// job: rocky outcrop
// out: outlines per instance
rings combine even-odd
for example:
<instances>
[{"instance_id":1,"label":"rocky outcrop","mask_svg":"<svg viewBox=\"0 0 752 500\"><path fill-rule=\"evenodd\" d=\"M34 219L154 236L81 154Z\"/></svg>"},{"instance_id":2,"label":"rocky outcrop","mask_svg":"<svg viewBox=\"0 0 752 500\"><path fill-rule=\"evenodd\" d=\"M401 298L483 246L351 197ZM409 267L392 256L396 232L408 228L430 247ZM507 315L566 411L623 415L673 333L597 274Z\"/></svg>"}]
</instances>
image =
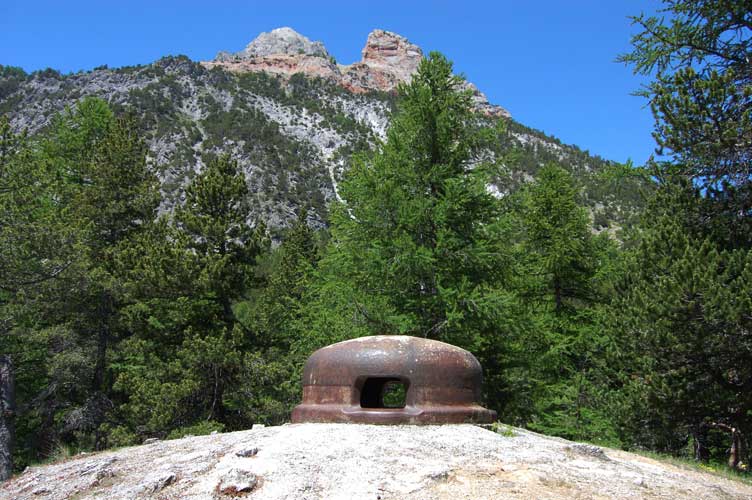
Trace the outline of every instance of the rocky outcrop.
<instances>
[{"instance_id":1,"label":"rocky outcrop","mask_svg":"<svg viewBox=\"0 0 752 500\"><path fill-rule=\"evenodd\" d=\"M248 498L264 500L301 499L453 500L462 498L483 499L518 499L543 498L561 500L576 498L621 499L752 499L752 486L695 469L683 468L626 452L570 442L506 426L497 433L471 425L413 426L383 426L344 424L297 424L181 439L75 457L59 463L31 468L0 486L0 498L23 500L102 499L181 499L186 500Z\"/></svg>"},{"instance_id":2,"label":"rocky outcrop","mask_svg":"<svg viewBox=\"0 0 752 500\"><path fill-rule=\"evenodd\" d=\"M302 55L328 58L329 54L322 43L317 41L312 41L288 27L281 27L261 34L254 40L242 51L238 55L245 58L262 57L281 54Z\"/></svg>"},{"instance_id":3,"label":"rocky outcrop","mask_svg":"<svg viewBox=\"0 0 752 500\"><path fill-rule=\"evenodd\" d=\"M260 35L243 50L234 54L220 52L214 60L201 63L208 68L219 66L232 72L248 72L261 71L286 78L298 73L331 81L355 93L366 93L374 91L393 92L401 82L409 82L423 57L422 49L396 33L378 29L371 32L362 51L362 59L350 65L336 65L332 57L321 42L313 41L285 26ZM489 116L500 117L511 117L506 110L489 102L486 96L470 83L466 87L472 91L473 101L479 111Z\"/></svg>"},{"instance_id":4,"label":"rocky outcrop","mask_svg":"<svg viewBox=\"0 0 752 500\"><path fill-rule=\"evenodd\" d=\"M208 67L220 66L227 70L235 72L263 72L288 78L294 74L301 73L311 77L316 77L337 82L340 78L340 73L336 65L329 59L316 56L281 54L276 54L260 57L239 58L236 56L222 55L223 59L201 63Z\"/></svg>"},{"instance_id":5,"label":"rocky outcrop","mask_svg":"<svg viewBox=\"0 0 752 500\"><path fill-rule=\"evenodd\" d=\"M405 37L383 30L375 30L369 34L365 47L362 51L362 60L349 66L340 67L343 73L341 82L344 87L354 92L366 92L375 90L384 91L394 91L399 83L409 82L423 57L423 52L417 45L410 43Z\"/></svg>"},{"instance_id":6,"label":"rocky outcrop","mask_svg":"<svg viewBox=\"0 0 752 500\"><path fill-rule=\"evenodd\" d=\"M334 81L340 80L340 73L334 61L321 42L310 40L287 26L263 33L250 43L242 51L232 54L223 51L219 53L213 61L202 63L208 67L220 66L233 72L245 72L260 71L285 77L298 73Z\"/></svg>"}]
</instances>

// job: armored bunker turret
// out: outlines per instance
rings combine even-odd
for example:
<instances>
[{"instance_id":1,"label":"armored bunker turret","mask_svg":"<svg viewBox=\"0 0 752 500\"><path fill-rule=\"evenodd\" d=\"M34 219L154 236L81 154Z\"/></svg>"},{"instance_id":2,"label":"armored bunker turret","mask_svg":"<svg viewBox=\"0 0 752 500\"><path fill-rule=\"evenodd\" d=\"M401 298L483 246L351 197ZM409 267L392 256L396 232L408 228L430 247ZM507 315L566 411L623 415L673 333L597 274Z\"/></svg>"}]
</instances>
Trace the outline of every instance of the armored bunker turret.
<instances>
[{"instance_id":1,"label":"armored bunker turret","mask_svg":"<svg viewBox=\"0 0 752 500\"><path fill-rule=\"evenodd\" d=\"M311 355L305 366L303 376L303 402L292 411L292 422L343 422L381 424L489 423L495 420L497 413L480 406L482 370L476 358L469 351L438 341L407 336L372 336L345 341L322 348Z\"/></svg>"}]
</instances>

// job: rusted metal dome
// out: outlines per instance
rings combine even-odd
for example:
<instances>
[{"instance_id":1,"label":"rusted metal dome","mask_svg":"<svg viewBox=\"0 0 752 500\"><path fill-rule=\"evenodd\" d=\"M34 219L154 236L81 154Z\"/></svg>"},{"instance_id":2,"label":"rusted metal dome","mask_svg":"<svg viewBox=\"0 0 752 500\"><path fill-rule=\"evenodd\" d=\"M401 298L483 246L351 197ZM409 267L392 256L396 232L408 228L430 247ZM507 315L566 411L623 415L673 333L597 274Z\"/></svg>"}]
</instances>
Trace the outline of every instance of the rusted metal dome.
<instances>
[{"instance_id":1,"label":"rusted metal dome","mask_svg":"<svg viewBox=\"0 0 752 500\"><path fill-rule=\"evenodd\" d=\"M482 369L476 358L469 351L438 341L407 336L369 336L337 343L318 350L311 355L305 366L303 376L303 402L292 411L292 422L342 422L388 424L490 423L496 419L496 413L481 406L479 402L482 380Z\"/></svg>"}]
</instances>

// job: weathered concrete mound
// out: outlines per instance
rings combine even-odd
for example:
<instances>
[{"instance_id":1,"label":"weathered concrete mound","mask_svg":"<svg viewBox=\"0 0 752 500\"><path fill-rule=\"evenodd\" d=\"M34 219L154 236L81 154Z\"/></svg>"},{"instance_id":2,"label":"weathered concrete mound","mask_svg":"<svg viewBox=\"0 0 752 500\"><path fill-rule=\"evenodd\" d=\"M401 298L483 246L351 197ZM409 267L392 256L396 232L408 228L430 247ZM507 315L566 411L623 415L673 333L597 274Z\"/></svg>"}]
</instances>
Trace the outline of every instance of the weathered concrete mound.
<instances>
[{"instance_id":1,"label":"weathered concrete mound","mask_svg":"<svg viewBox=\"0 0 752 500\"><path fill-rule=\"evenodd\" d=\"M383 426L348 424L297 424L168 441L74 458L61 463L31 468L0 487L0 499L231 499L367 499L371 500L422 499L583 499L752 499L752 486L700 472L683 469L629 453L568 442L512 428L500 434L472 425L416 426Z\"/></svg>"}]
</instances>

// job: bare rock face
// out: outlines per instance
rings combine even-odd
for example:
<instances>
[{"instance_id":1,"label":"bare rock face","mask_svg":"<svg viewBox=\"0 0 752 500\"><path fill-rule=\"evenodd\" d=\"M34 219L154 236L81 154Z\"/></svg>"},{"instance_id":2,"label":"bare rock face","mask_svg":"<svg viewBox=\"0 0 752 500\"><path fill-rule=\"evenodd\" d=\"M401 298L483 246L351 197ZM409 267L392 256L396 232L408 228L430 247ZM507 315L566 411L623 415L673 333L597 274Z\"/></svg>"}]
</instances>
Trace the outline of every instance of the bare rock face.
<instances>
[{"instance_id":1,"label":"bare rock face","mask_svg":"<svg viewBox=\"0 0 752 500\"><path fill-rule=\"evenodd\" d=\"M271 31L262 33L254 40L242 51L238 55L244 58L263 57L282 54L293 55L301 55L314 56L327 58L330 56L322 43L318 41L312 41L288 27L282 27Z\"/></svg>"},{"instance_id":2,"label":"bare rock face","mask_svg":"<svg viewBox=\"0 0 752 500\"><path fill-rule=\"evenodd\" d=\"M375 91L394 92L400 83L409 82L423 58L422 49L401 35L378 29L371 32L362 51L362 59L350 65L337 65L322 43L318 41L313 41L286 26L261 34L243 50L234 54L223 51L218 53L213 61L201 62L208 68L219 66L232 72L256 72L261 71L286 78L298 73L325 79L343 87L354 93L365 93ZM477 110L489 116L502 117L512 116L504 109L489 103L487 97L472 84L467 82L466 88L471 90L473 101Z\"/></svg>"},{"instance_id":3,"label":"bare rock face","mask_svg":"<svg viewBox=\"0 0 752 500\"><path fill-rule=\"evenodd\" d=\"M287 78L297 73L301 73L311 77L317 77L336 82L340 79L339 71L336 65L328 59L316 56L279 54L260 57L253 57L246 59L238 58L234 56L229 60L214 59L215 61L203 63L206 67L220 66L232 72L262 72Z\"/></svg>"},{"instance_id":4,"label":"bare rock face","mask_svg":"<svg viewBox=\"0 0 752 500\"><path fill-rule=\"evenodd\" d=\"M340 77L339 71L333 60L321 42L311 40L288 27L283 27L261 34L238 53L232 54L223 51L218 53L214 61L202 63L208 67L220 66L234 72L257 72L261 71L286 78L298 73L334 81L338 81Z\"/></svg>"},{"instance_id":5,"label":"bare rock face","mask_svg":"<svg viewBox=\"0 0 752 500\"><path fill-rule=\"evenodd\" d=\"M464 90L470 90L471 94L471 98L476 109L487 116L511 118L511 114L505 109L500 106L489 103L487 96L482 92L472 83L465 81Z\"/></svg>"},{"instance_id":6,"label":"bare rock face","mask_svg":"<svg viewBox=\"0 0 752 500\"><path fill-rule=\"evenodd\" d=\"M413 73L417 70L418 66L423 58L423 52L418 46L409 42L405 37L383 30L375 30L369 34L366 45L362 51L362 60L348 67L344 67L345 71L342 82L343 86L354 92L366 92L375 90L386 91L393 91L400 82L409 82Z\"/></svg>"}]
</instances>

